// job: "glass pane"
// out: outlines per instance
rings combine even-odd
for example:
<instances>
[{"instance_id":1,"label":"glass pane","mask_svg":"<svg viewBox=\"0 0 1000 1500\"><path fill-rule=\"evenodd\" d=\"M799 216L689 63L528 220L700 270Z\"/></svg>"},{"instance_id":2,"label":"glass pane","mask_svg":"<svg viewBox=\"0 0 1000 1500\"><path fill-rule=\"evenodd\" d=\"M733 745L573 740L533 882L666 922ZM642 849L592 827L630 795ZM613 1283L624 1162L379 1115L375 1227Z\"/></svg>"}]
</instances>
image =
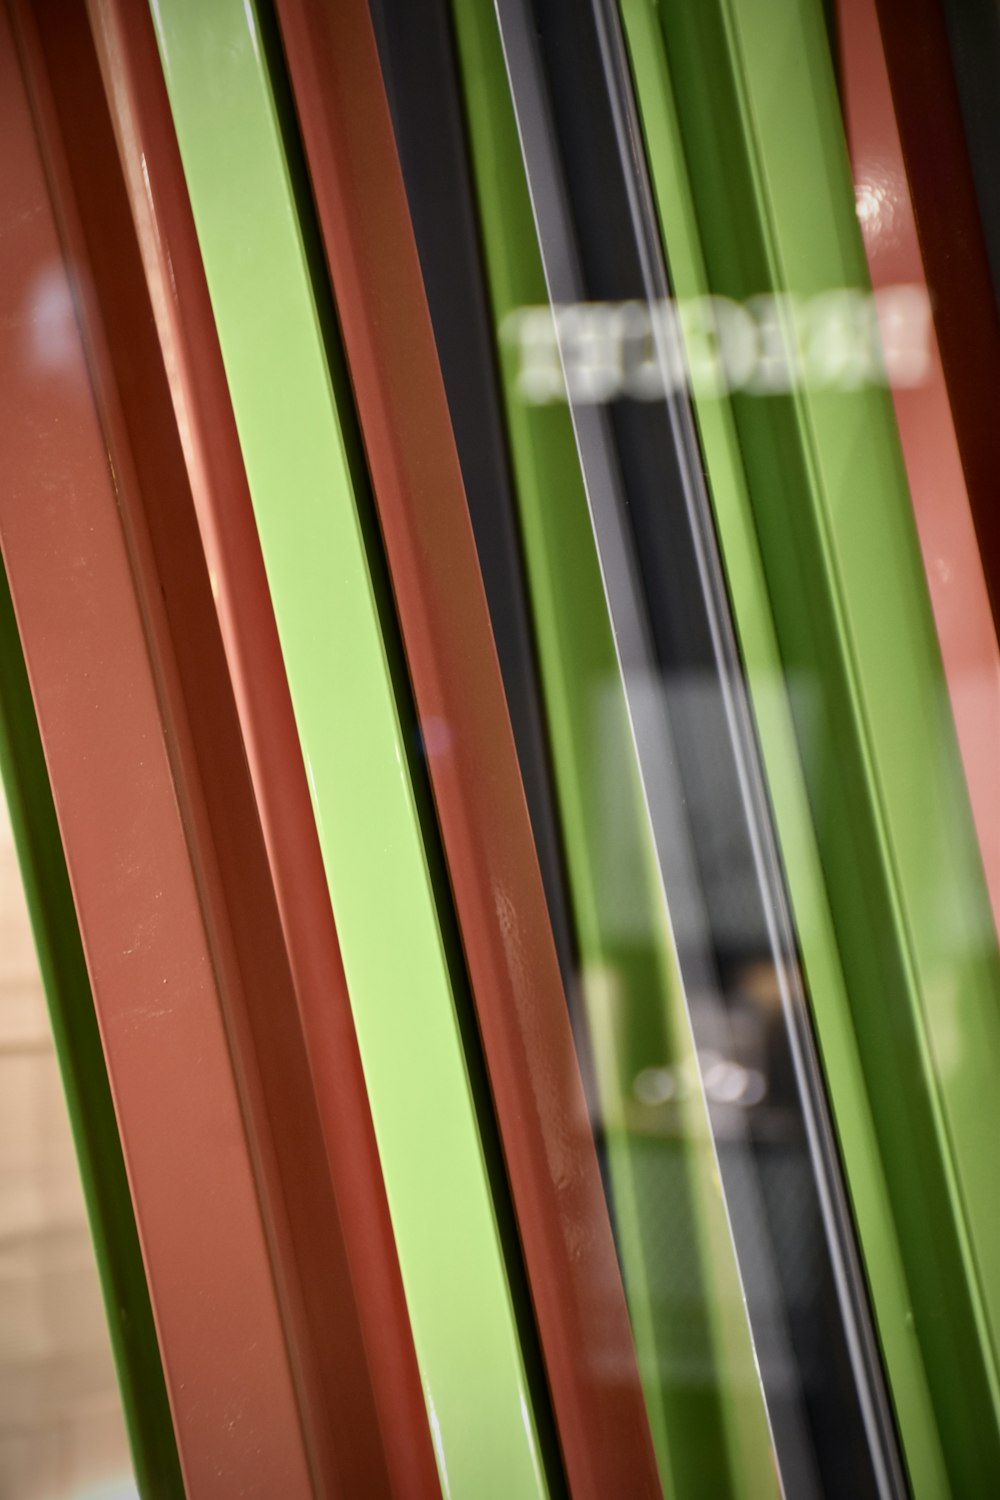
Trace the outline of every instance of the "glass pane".
<instances>
[{"instance_id":1,"label":"glass pane","mask_svg":"<svg viewBox=\"0 0 1000 1500\"><path fill-rule=\"evenodd\" d=\"M1000 34L992 5L823 0L456 0L415 39L394 0L372 4L504 677L584 1071L663 1484L679 1494L769 1493L776 1473L786 1494L977 1493L997 1463L1000 1230L989 1163L1000 1120L992 1078L1000 1051L1000 817L995 392L1000 383L990 91Z\"/></svg>"}]
</instances>

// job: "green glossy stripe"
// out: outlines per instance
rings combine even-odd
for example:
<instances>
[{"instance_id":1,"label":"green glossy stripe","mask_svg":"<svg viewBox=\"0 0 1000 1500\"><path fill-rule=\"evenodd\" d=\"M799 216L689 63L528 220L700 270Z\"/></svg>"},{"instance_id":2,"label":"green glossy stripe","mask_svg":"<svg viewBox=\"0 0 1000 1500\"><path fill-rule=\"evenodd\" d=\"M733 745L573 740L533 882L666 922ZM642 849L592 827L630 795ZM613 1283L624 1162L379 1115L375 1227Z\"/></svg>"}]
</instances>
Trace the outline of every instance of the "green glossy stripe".
<instances>
[{"instance_id":1,"label":"green glossy stripe","mask_svg":"<svg viewBox=\"0 0 1000 1500\"><path fill-rule=\"evenodd\" d=\"M0 563L0 767L23 880L78 1161L113 1348L137 1483L144 1500L180 1500L184 1493L154 1323L100 1036L50 787L5 572Z\"/></svg>"},{"instance_id":2,"label":"green glossy stripe","mask_svg":"<svg viewBox=\"0 0 1000 1500\"><path fill-rule=\"evenodd\" d=\"M512 1497L545 1494L533 1413L459 1024L460 995L436 902L390 662L394 649L391 609L373 574L362 469L352 458L353 411L329 336L330 321L308 236L294 200L289 151L256 5L242 0L153 0L152 9L234 406L335 912L442 1485L448 1495Z\"/></svg>"},{"instance_id":3,"label":"green glossy stripe","mask_svg":"<svg viewBox=\"0 0 1000 1500\"><path fill-rule=\"evenodd\" d=\"M804 969L824 1065L837 1116L838 1132L896 1407L914 1472L924 1477L919 1493L942 1494L943 1468L919 1347L910 1331L905 1278L850 1012L787 694L783 687L780 655L731 407L727 401L701 396L694 401L738 634L769 785ZM669 253L673 287L678 298L700 297L709 291L661 38L648 0L620 0L660 220Z\"/></svg>"},{"instance_id":4,"label":"green glossy stripe","mask_svg":"<svg viewBox=\"0 0 1000 1500\"><path fill-rule=\"evenodd\" d=\"M1000 1107L990 1080L1000 1053L1000 974L891 408L885 392L798 390L788 397L698 398L696 408L741 646L744 653L819 1040L911 1482L919 1495L985 1493L997 1463L996 1337L1000 1300L1000 1230L991 1178ZM661 5L621 0L674 290L682 297L714 293L741 299L770 290L812 295L835 286L869 289L821 5L808 0Z\"/></svg>"},{"instance_id":5,"label":"green glossy stripe","mask_svg":"<svg viewBox=\"0 0 1000 1500\"><path fill-rule=\"evenodd\" d=\"M569 413L565 405L529 406L518 394L510 348L501 363L506 421L516 488L586 1012L595 1063L616 1228L644 1389L666 1493L756 1496L776 1491L771 1450L707 1122L695 1084L696 1064L643 804L625 702ZM453 0L488 284L496 324L517 308L545 303L546 289L495 18L478 0ZM675 1098L650 1102L649 1089L665 1082Z\"/></svg>"}]
</instances>

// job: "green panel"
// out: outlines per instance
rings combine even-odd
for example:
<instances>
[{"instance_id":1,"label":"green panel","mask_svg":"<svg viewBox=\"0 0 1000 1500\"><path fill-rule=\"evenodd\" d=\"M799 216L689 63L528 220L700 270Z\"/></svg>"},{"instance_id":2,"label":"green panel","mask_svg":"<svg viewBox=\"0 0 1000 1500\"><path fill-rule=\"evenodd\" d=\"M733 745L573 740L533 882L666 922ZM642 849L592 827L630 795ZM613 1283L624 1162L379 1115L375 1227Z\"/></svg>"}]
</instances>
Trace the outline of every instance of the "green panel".
<instances>
[{"instance_id":1,"label":"green panel","mask_svg":"<svg viewBox=\"0 0 1000 1500\"><path fill-rule=\"evenodd\" d=\"M892 413L885 391L799 388L787 396L698 397L696 410L819 1039L911 1483L920 1495L988 1493L998 1462L996 1344L1000 1299L1000 1227L991 1160L1000 1134L1000 1100L991 1080L1000 1051L1000 971ZM839 286L869 291L822 8L809 0L715 0L695 5L621 1L675 293L682 298L711 292L742 300L769 290L812 296Z\"/></svg>"},{"instance_id":2,"label":"green panel","mask_svg":"<svg viewBox=\"0 0 1000 1500\"><path fill-rule=\"evenodd\" d=\"M182 1500L184 1493L153 1318L97 1020L39 734L5 572L0 563L0 765L74 1139L119 1380L137 1484L145 1500Z\"/></svg>"},{"instance_id":3,"label":"green panel","mask_svg":"<svg viewBox=\"0 0 1000 1500\"><path fill-rule=\"evenodd\" d=\"M330 335L331 323L307 221L295 208L287 120L276 104L277 74L270 73L256 5L244 0L152 0L159 43L234 405L335 913L442 1485L448 1495L503 1498L546 1494L522 1351L459 1024L463 996L438 910L390 660L394 650L390 608L378 585L363 475L354 450L353 414Z\"/></svg>"},{"instance_id":4,"label":"green panel","mask_svg":"<svg viewBox=\"0 0 1000 1500\"><path fill-rule=\"evenodd\" d=\"M760 1385L755 1368L681 988L646 819L624 697L569 412L565 405L530 406L518 395L510 342L501 351L505 413L520 517L586 1011L596 1072L616 1228L642 1379L666 1493L753 1496L775 1494L774 1468ZM546 288L493 9L477 0L453 0L489 291L497 325L520 307L544 304Z\"/></svg>"}]
</instances>

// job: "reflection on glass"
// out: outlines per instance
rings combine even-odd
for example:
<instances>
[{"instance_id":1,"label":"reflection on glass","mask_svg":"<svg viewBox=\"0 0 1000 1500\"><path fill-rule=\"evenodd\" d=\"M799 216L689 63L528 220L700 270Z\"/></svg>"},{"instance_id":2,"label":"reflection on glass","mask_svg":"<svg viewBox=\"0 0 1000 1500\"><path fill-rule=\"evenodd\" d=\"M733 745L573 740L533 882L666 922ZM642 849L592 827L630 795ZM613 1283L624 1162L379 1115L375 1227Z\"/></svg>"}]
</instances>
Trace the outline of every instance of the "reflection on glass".
<instances>
[{"instance_id":1,"label":"reflection on glass","mask_svg":"<svg viewBox=\"0 0 1000 1500\"><path fill-rule=\"evenodd\" d=\"M997 237L983 90L1000 31L988 4L919 3L914 24L889 0L450 0L463 113L452 168L417 169L417 115L396 126L522 764L529 760L516 702L536 691L549 747L549 777L525 774L536 834L553 819L562 860L543 859L554 926L566 929L564 966L664 1489L682 1495L988 1493L1000 1459L1000 1231L991 1163L998 1134L1000 842L1000 659L996 628L995 436L963 350L988 370L1000 344L992 282ZM485 447L472 436L470 347L456 354L455 325L470 323L477 274L495 338L477 400L500 413L503 441L492 440L493 504L514 516L533 642L512 651L502 625L518 564L501 576L477 507ZM434 219L471 181L477 219L460 293ZM383 53L391 55L392 3L381 0ZM407 65L399 49L388 75L402 89ZM936 190L948 197L951 225L934 212Z\"/></svg>"}]
</instances>

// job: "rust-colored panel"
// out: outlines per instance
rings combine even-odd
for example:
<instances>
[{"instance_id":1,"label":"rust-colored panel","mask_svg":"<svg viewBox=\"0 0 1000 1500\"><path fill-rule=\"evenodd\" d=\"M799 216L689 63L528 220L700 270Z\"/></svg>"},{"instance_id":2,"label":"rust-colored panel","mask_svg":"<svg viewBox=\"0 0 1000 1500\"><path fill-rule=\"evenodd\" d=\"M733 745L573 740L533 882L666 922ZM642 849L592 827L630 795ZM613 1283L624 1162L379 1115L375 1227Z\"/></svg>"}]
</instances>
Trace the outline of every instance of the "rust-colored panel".
<instances>
[{"instance_id":1,"label":"rust-colored panel","mask_svg":"<svg viewBox=\"0 0 1000 1500\"><path fill-rule=\"evenodd\" d=\"M893 389L892 394L948 686L995 923L1000 926L1000 654L940 352L932 328L929 339L930 359L926 378L917 385ZM862 231L874 288L914 285L927 290L913 209L879 29L875 0L838 0L838 22L844 107Z\"/></svg>"},{"instance_id":2,"label":"rust-colored panel","mask_svg":"<svg viewBox=\"0 0 1000 1500\"><path fill-rule=\"evenodd\" d=\"M308 1495L309 1480L279 1313L212 960L187 844L143 620L59 240L6 14L0 12L0 127L4 144L3 231L0 235L0 386L6 418L0 508L0 533L45 746L115 1096L187 1486L193 1495L209 1494L220 1463L253 1495Z\"/></svg>"},{"instance_id":3,"label":"rust-colored panel","mask_svg":"<svg viewBox=\"0 0 1000 1500\"><path fill-rule=\"evenodd\" d=\"M372 1367L395 1353L406 1379L408 1332L329 905L310 949L297 942L294 973L285 941L290 900L316 913L315 897L288 886L289 832L277 901L163 358L83 0L13 1L23 81L7 34L0 41L10 227L1 244L5 337L0 362L9 411L18 411L17 440L7 446L0 528L69 863L119 1117L187 1487L193 1496L418 1493L420 1443L391 1481L385 1444L399 1380L375 1402ZM265 644L266 703L279 712L279 735L259 773L279 797L282 775L303 776L297 745L280 730L281 694ZM233 478L232 416L227 459L220 460L236 510L250 503ZM267 618L266 592L256 591L240 619ZM244 522L234 522L237 539L227 560L253 551ZM314 873L301 815L290 824L307 842L296 881ZM355 1282L380 1301L360 1318ZM243 650L261 645L267 626L259 626ZM326 1016L317 1019L317 986L323 985Z\"/></svg>"},{"instance_id":4,"label":"rust-colored panel","mask_svg":"<svg viewBox=\"0 0 1000 1500\"><path fill-rule=\"evenodd\" d=\"M946 28L938 0L877 0L877 11L926 280L931 294L938 342L969 499L972 510L995 626L1000 630L1000 507L997 503L996 393L1000 388L1000 323L964 135Z\"/></svg>"},{"instance_id":5,"label":"rust-colored panel","mask_svg":"<svg viewBox=\"0 0 1000 1500\"><path fill-rule=\"evenodd\" d=\"M656 1495L660 1490L621 1281L517 761L369 14L363 0L278 0L277 8L419 715L437 727L428 740L429 769L566 1469L574 1496Z\"/></svg>"},{"instance_id":6,"label":"rust-colored panel","mask_svg":"<svg viewBox=\"0 0 1000 1500\"><path fill-rule=\"evenodd\" d=\"M340 1437L350 1439L359 1461L377 1437L394 1494L436 1495L440 1488L319 843L224 369L148 7L125 0L93 0L90 10L163 348L199 527L209 568L286 944L367 1362L373 1410L358 1410L359 1386L338 1334L328 1344L349 1389L338 1394ZM372 1453L355 1476L373 1494L381 1479L381 1467ZM329 1277L330 1267L319 1264L314 1274Z\"/></svg>"}]
</instances>

